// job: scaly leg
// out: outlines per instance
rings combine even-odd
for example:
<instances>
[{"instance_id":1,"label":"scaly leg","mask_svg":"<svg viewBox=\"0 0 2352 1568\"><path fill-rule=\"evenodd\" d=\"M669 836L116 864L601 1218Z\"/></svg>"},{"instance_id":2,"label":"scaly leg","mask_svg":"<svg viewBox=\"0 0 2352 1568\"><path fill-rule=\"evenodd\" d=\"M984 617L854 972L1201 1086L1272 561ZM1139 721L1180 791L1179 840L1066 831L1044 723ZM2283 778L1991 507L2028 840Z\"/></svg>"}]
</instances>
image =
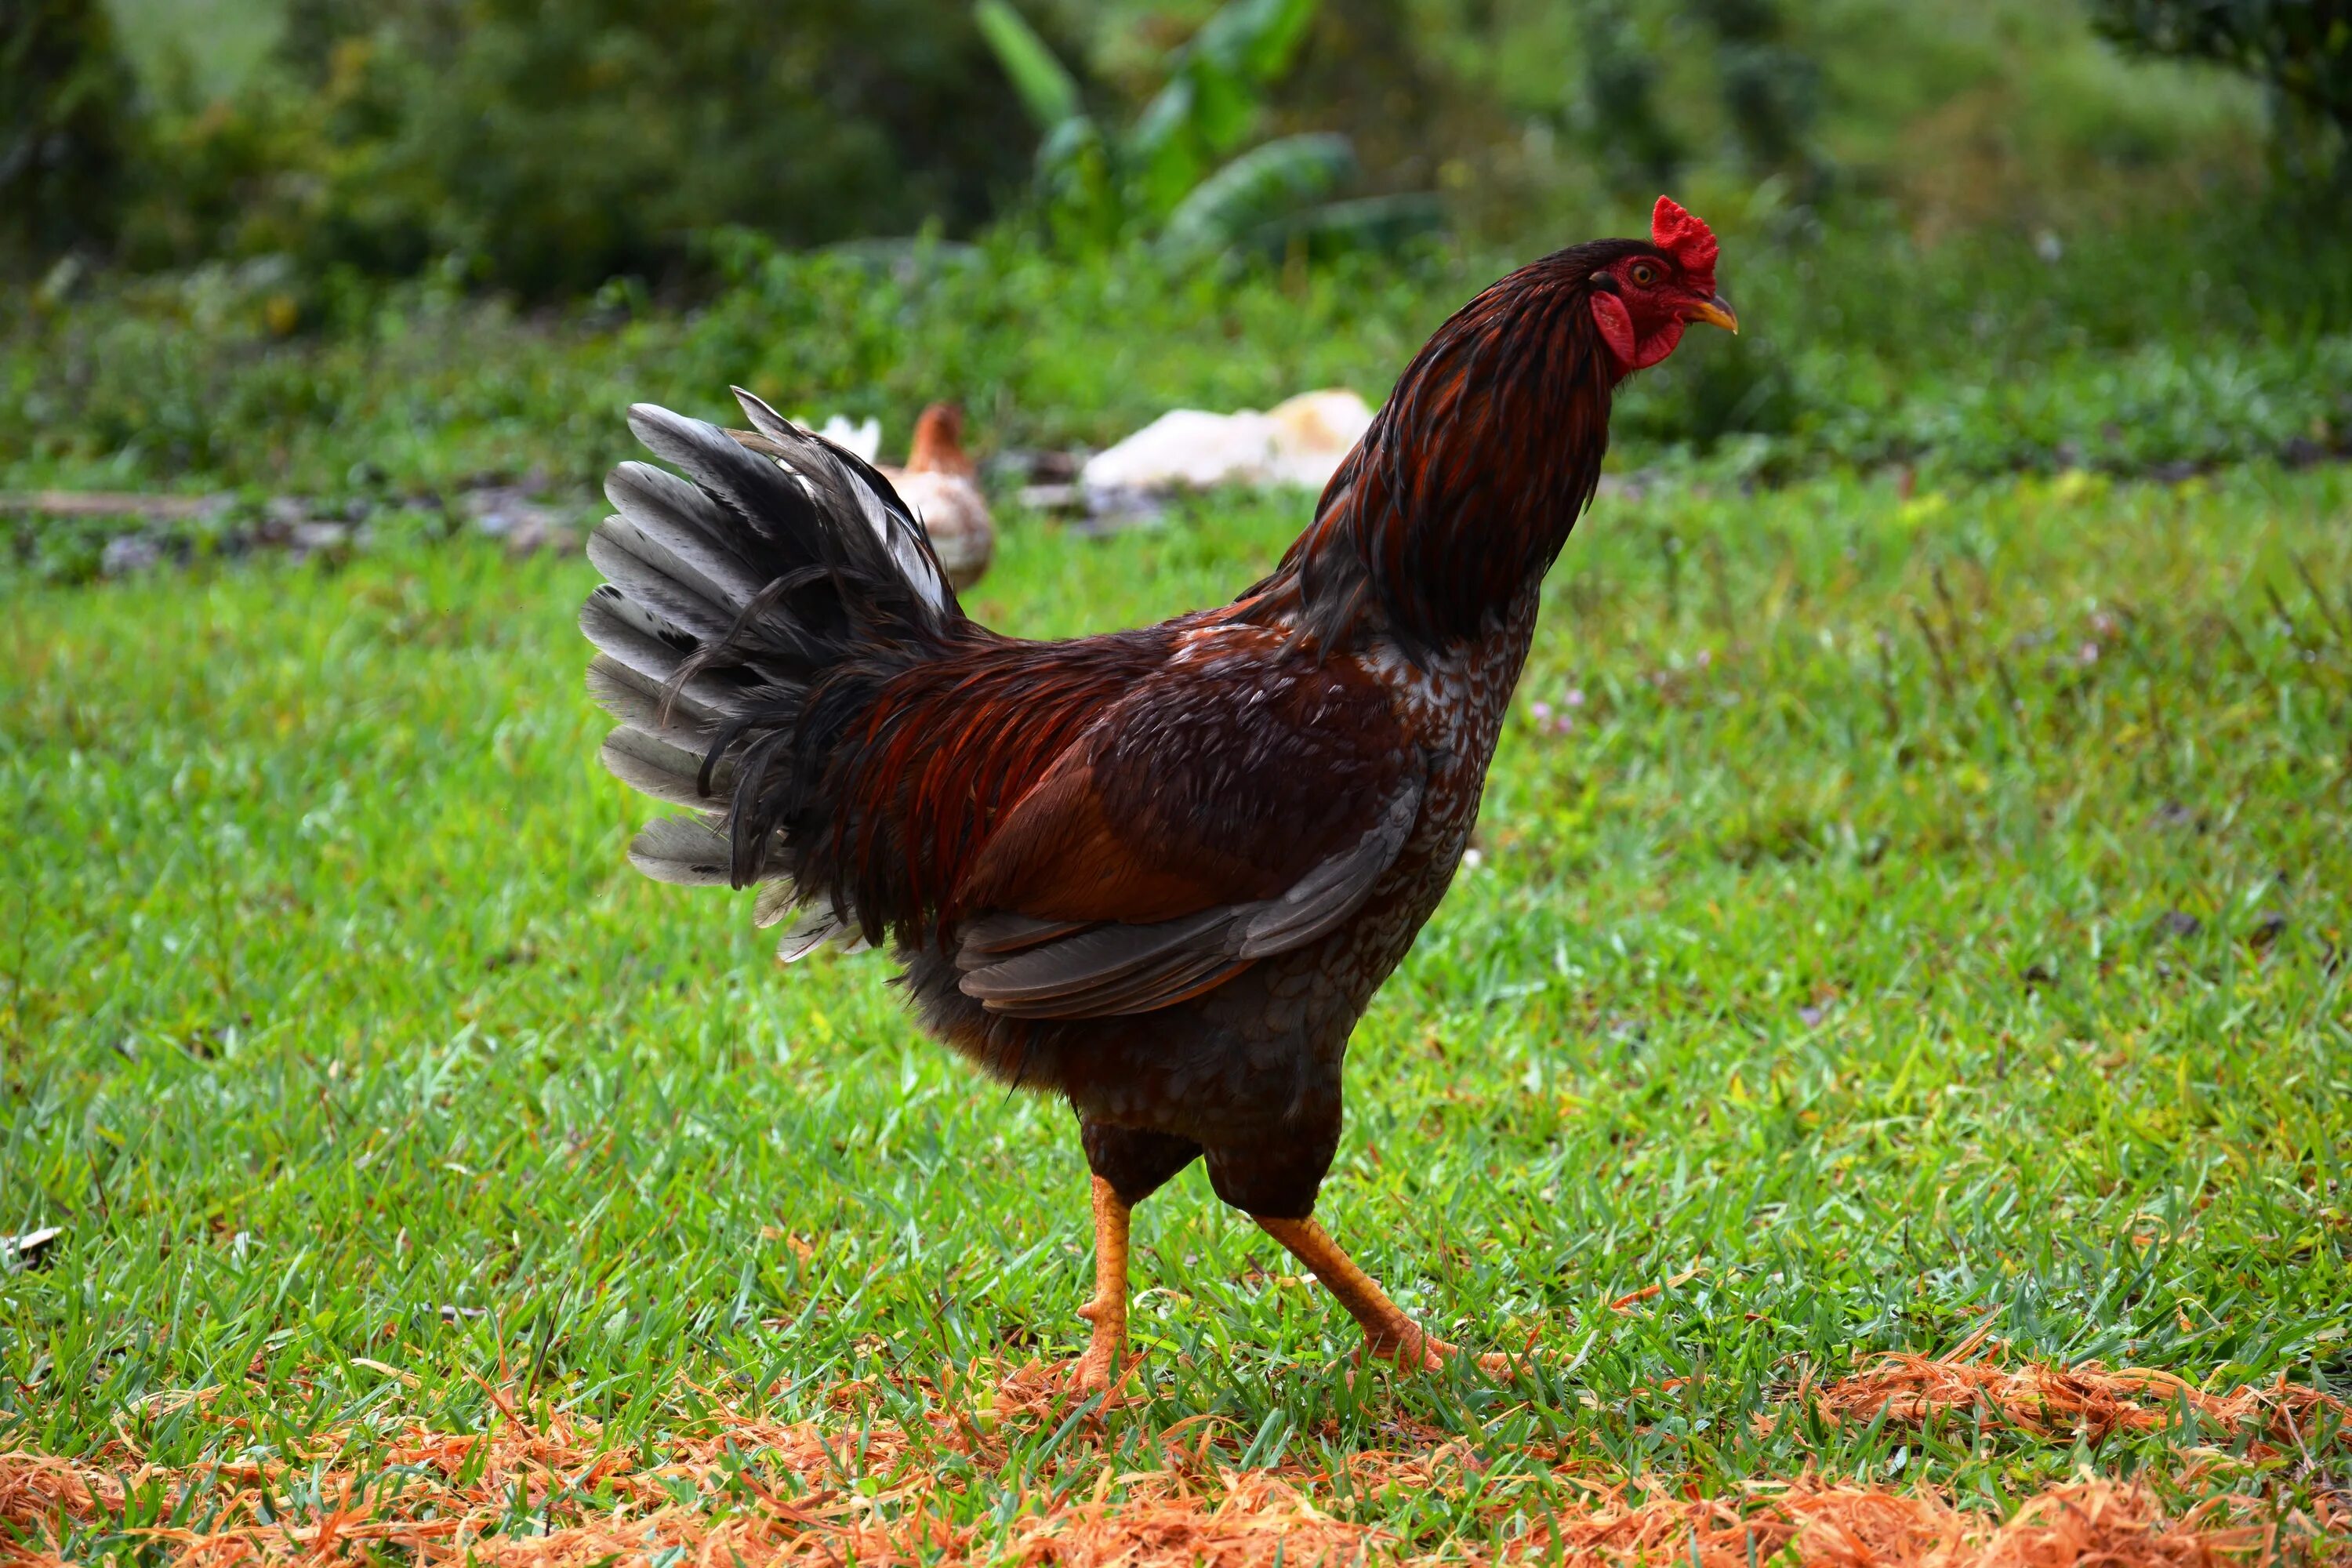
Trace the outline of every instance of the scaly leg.
<instances>
[{"instance_id":1,"label":"scaly leg","mask_svg":"<svg viewBox=\"0 0 2352 1568\"><path fill-rule=\"evenodd\" d=\"M1431 1335L1401 1310L1312 1217L1294 1220L1253 1216L1258 1225L1299 1259L1352 1315L1366 1333L1363 1354L1389 1360L1408 1370L1437 1370L1461 1352L1454 1346ZM1497 1353L1477 1356L1478 1364L1489 1373L1507 1374L1514 1369L1514 1358Z\"/></svg>"},{"instance_id":2,"label":"scaly leg","mask_svg":"<svg viewBox=\"0 0 2352 1568\"><path fill-rule=\"evenodd\" d=\"M1089 1346L1076 1367L1075 1384L1079 1391L1108 1390L1119 1376L1126 1345L1130 1206L1122 1201L1110 1183L1098 1175L1092 1178L1092 1197L1096 1228L1096 1295L1079 1312L1093 1324Z\"/></svg>"},{"instance_id":3,"label":"scaly leg","mask_svg":"<svg viewBox=\"0 0 2352 1568\"><path fill-rule=\"evenodd\" d=\"M1312 1217L1296 1220L1253 1216L1256 1223L1303 1263L1352 1315L1366 1333L1365 1354L1392 1360L1402 1367L1437 1370L1456 1352L1454 1347L1430 1335L1401 1310Z\"/></svg>"}]
</instances>

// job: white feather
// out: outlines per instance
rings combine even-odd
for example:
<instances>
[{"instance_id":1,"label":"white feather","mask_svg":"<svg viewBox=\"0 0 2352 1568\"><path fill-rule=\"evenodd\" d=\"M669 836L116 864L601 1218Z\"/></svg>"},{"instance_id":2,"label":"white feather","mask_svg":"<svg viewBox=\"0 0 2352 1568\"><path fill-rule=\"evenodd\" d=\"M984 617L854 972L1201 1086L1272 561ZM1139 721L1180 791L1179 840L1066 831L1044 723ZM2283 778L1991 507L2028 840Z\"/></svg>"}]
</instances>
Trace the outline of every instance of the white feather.
<instances>
[{"instance_id":1,"label":"white feather","mask_svg":"<svg viewBox=\"0 0 2352 1568\"><path fill-rule=\"evenodd\" d=\"M606 479L605 495L637 536L628 542L630 548L718 603L740 605L758 593L762 584L728 549L713 541L724 538L725 519L712 501L691 483L651 465L632 461L620 464Z\"/></svg>"},{"instance_id":2,"label":"white feather","mask_svg":"<svg viewBox=\"0 0 2352 1568\"><path fill-rule=\"evenodd\" d=\"M798 425L783 417L756 395L740 386L731 386L730 391L756 431L779 444L793 445L806 439L808 432Z\"/></svg>"},{"instance_id":3,"label":"white feather","mask_svg":"<svg viewBox=\"0 0 2352 1568\"><path fill-rule=\"evenodd\" d=\"M695 758L697 765L717 738L717 731L681 693L679 700L666 704L660 686L601 655L588 671L587 685L592 697L607 714L633 729L657 737Z\"/></svg>"},{"instance_id":4,"label":"white feather","mask_svg":"<svg viewBox=\"0 0 2352 1568\"><path fill-rule=\"evenodd\" d=\"M694 579L656 557L656 549L641 531L624 518L609 518L592 532L585 550L592 563L634 604L642 606L705 642L723 638L732 627L734 614Z\"/></svg>"}]
</instances>

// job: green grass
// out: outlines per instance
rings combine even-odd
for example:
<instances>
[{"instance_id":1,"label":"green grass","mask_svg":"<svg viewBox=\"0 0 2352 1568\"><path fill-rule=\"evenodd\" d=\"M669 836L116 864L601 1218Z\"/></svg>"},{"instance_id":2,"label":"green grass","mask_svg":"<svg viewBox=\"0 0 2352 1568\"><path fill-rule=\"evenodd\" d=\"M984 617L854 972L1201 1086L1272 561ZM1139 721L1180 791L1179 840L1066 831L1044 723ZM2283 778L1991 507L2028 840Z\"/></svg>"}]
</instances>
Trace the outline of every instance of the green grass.
<instances>
[{"instance_id":1,"label":"green grass","mask_svg":"<svg viewBox=\"0 0 2352 1568\"><path fill-rule=\"evenodd\" d=\"M1605 1473L1685 1475L1710 1488L1801 1470L1947 1488L1997 1507L2077 1468L2177 1470L2183 1434L2042 1438L2004 1428L1754 1420L1885 1350L1942 1351L1986 1323L2027 1355L2168 1368L2208 1386L2352 1382L2352 1005L2342 953L2352 942L2352 474L2249 468L2178 488L2030 479L1941 494L1833 479L1750 496L1676 487L1601 502L1563 557L1466 873L1355 1036L1347 1131L1320 1215L1405 1303L1458 1339L1549 1355L1534 1384L1348 1381L1352 1330L1192 1173L1139 1213L1137 1283L1147 1403L1113 1418L1106 1447L1136 1461L1150 1434L1200 1411L1226 1416L1255 1461L1392 1446L1408 1417L1461 1436L1538 1510L1549 1470L1510 1479L1531 1441ZM71 1457L124 1439L163 1466L297 1447L312 1433L419 1421L478 1430L499 1376L649 1449L701 1419L703 1388L783 1415L826 1415L828 1390L875 1376L882 1415L914 1398L891 1382L977 1357L1074 1354L1088 1268L1084 1169L1062 1109L989 1086L910 1028L874 956L774 967L743 901L646 884L620 856L642 805L600 773L573 616L589 568L457 544L364 556L341 570L266 563L16 595L0 642L0 1230L66 1225L50 1267L0 1276L0 1446ZM1092 542L1017 518L978 607L995 625L1041 637L1131 623L1225 595L1266 566L1302 520L1301 502L1223 498L1155 531ZM1467 1493L1438 1489L1324 1500L1426 1544L1507 1528ZM2322 1430L2311 1464L2214 1467L2200 1480L2303 1508L2345 1473L2342 1441ZM959 1503L978 1520L1074 1463L1046 1426ZM67 1544L81 1557L131 1542L92 1525ZM1697 1268L1633 1313L1608 1302Z\"/></svg>"}]
</instances>

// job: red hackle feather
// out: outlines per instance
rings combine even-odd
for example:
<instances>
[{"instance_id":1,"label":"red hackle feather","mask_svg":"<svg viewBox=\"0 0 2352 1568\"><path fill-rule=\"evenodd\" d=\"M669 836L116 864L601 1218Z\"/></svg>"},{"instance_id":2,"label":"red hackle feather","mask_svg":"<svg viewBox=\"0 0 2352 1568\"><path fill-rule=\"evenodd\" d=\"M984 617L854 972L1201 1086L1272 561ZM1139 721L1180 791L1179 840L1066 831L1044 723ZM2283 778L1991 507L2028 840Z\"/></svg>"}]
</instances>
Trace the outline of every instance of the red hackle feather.
<instances>
[{"instance_id":1,"label":"red hackle feather","mask_svg":"<svg viewBox=\"0 0 2352 1568\"><path fill-rule=\"evenodd\" d=\"M1715 271L1720 246L1707 225L1665 195L1660 195L1654 209L1651 236L1655 247L1672 258L1682 269L1690 287L1710 295L1716 291Z\"/></svg>"},{"instance_id":2,"label":"red hackle feather","mask_svg":"<svg viewBox=\"0 0 2352 1568\"><path fill-rule=\"evenodd\" d=\"M1312 635L1342 640L1370 616L1415 648L1474 637L1551 563L1598 482L1614 374L1591 317L1590 275L1638 247L1632 241L1576 247L1523 268L1489 287L1444 323L1403 373L1372 426L1328 486L1317 519L1259 591L1272 607L1288 591L1307 599L1300 620Z\"/></svg>"}]
</instances>

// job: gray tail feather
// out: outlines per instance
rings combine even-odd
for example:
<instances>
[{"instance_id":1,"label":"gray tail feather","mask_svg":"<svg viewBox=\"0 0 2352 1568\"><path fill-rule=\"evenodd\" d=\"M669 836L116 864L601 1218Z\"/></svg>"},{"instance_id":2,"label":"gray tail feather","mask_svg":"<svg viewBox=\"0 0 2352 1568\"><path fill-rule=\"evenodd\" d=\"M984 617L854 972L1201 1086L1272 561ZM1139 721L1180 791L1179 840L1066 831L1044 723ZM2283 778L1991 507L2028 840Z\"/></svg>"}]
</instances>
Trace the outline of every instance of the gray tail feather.
<instances>
[{"instance_id":1,"label":"gray tail feather","mask_svg":"<svg viewBox=\"0 0 2352 1568\"><path fill-rule=\"evenodd\" d=\"M793 883L777 836L734 832L736 772L729 745L752 717L791 708L822 672L880 634L909 633L936 637L962 616L920 524L882 476L858 458L801 428L740 387L735 393L763 446L759 451L716 426L646 404L630 409L630 427L651 451L685 470L684 478L642 463L623 463L607 478L606 495L617 511L593 532L587 553L606 580L583 606L581 628L598 651L587 677L593 696L618 722L600 752L606 768L635 789L698 815L656 818L631 846L630 860L647 876L674 884L761 887L756 916L764 927L799 912L778 950L789 961L828 941L855 940L857 922L828 902L812 906Z\"/></svg>"}]
</instances>

